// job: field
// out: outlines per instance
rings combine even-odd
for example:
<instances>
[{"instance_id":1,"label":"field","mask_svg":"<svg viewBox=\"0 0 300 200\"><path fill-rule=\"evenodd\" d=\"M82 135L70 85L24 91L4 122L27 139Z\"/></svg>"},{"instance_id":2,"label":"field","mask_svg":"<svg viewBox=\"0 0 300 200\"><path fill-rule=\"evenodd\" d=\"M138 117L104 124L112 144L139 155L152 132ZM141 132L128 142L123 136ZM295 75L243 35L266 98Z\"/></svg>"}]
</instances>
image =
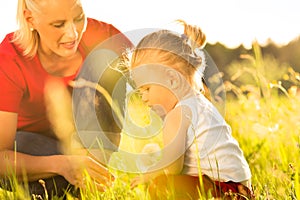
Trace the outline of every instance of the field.
<instances>
[{"instance_id":1,"label":"field","mask_svg":"<svg viewBox=\"0 0 300 200\"><path fill-rule=\"evenodd\" d=\"M232 80L224 82L226 92L225 111L224 116L232 128L234 137L238 140L252 171L252 180L254 192L257 199L265 200L266 199L273 200L289 199L293 200L300 199L300 116L298 112L300 111L300 96L299 92L300 84L300 75L289 66L284 66L276 62L276 60L264 57L261 55L259 47L254 44L253 49L253 55L243 55L244 61L232 64L231 68L232 72ZM96 191L92 184L88 185L87 189L81 193L81 199L142 199L146 198L141 186L132 191L126 182L117 180L114 186L103 193ZM0 199L30 199L26 192L17 186L14 193L4 191L0 189ZM279 80L284 80L290 83L289 87L285 88Z\"/></svg>"},{"instance_id":2,"label":"field","mask_svg":"<svg viewBox=\"0 0 300 200\"><path fill-rule=\"evenodd\" d=\"M237 101L226 101L226 119L231 124L233 131L233 135L238 139L252 170L253 178L252 178L255 194L258 199L300 199L300 160L300 117L297 113L300 107L300 100L299 91L300 78L299 73L295 72L290 66L282 66L275 62L262 57L260 53L259 48L254 46L254 57L250 57L252 65L246 67L246 69L250 69L256 72L251 74L257 83L251 86L256 89L246 95L239 93ZM290 88L284 88L279 80L268 78L271 77L276 77L291 83ZM239 87L241 90L245 85Z\"/></svg>"}]
</instances>

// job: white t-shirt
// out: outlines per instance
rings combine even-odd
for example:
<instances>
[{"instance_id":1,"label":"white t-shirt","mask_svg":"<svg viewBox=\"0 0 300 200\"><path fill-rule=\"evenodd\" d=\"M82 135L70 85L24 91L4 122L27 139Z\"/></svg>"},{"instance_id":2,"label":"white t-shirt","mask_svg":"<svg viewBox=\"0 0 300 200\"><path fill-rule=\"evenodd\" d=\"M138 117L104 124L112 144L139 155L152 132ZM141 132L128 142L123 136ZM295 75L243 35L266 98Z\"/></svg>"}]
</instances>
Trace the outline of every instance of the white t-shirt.
<instances>
[{"instance_id":1,"label":"white t-shirt","mask_svg":"<svg viewBox=\"0 0 300 200\"><path fill-rule=\"evenodd\" d=\"M237 141L232 136L230 126L226 123L224 119L210 101L205 98L202 94L200 94L184 100L183 100L177 105L188 106L192 113L191 123L187 133L186 146L186 150L184 162L183 174L197 176L201 173L210 177L211 179L224 182L228 181L241 182L246 181L251 179L251 174L249 166ZM198 167L200 163L201 170L200 172Z\"/></svg>"}]
</instances>

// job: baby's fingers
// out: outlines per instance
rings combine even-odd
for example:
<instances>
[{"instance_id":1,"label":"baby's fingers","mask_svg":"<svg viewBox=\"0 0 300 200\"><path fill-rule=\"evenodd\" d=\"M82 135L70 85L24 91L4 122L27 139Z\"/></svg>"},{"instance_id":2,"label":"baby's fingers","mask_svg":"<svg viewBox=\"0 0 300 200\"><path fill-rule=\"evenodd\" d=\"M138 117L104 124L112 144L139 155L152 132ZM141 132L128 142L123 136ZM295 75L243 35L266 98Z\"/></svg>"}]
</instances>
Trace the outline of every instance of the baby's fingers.
<instances>
[{"instance_id":1,"label":"baby's fingers","mask_svg":"<svg viewBox=\"0 0 300 200\"><path fill-rule=\"evenodd\" d=\"M142 181L140 177L135 177L135 178L131 180L131 184L130 185L131 189L135 188L137 186L142 183Z\"/></svg>"}]
</instances>

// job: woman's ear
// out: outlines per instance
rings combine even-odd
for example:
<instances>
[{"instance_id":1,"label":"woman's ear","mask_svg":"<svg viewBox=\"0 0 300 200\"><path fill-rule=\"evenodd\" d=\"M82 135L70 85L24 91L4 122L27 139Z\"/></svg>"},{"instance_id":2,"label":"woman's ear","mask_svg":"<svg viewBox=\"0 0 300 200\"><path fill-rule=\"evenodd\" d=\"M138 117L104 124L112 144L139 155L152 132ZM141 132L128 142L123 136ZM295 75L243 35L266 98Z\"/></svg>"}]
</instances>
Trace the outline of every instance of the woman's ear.
<instances>
[{"instance_id":1,"label":"woman's ear","mask_svg":"<svg viewBox=\"0 0 300 200\"><path fill-rule=\"evenodd\" d=\"M34 19L31 11L27 9L26 8L23 12L24 17L27 22L29 26L29 27L34 29L34 22L33 24Z\"/></svg>"}]
</instances>

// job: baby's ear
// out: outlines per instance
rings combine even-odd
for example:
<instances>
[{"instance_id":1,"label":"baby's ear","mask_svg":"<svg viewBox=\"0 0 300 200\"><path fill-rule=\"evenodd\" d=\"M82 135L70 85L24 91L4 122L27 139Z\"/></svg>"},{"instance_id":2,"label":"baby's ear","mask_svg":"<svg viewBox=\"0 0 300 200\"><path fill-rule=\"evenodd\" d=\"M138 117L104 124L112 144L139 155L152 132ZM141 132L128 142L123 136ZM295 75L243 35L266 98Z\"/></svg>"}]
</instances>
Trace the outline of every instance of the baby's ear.
<instances>
[{"instance_id":1,"label":"baby's ear","mask_svg":"<svg viewBox=\"0 0 300 200\"><path fill-rule=\"evenodd\" d=\"M168 75L167 79L168 83L171 88L169 89L177 89L179 87L180 81L180 76L179 72L175 71L177 70L171 69L167 69L167 77Z\"/></svg>"}]
</instances>

